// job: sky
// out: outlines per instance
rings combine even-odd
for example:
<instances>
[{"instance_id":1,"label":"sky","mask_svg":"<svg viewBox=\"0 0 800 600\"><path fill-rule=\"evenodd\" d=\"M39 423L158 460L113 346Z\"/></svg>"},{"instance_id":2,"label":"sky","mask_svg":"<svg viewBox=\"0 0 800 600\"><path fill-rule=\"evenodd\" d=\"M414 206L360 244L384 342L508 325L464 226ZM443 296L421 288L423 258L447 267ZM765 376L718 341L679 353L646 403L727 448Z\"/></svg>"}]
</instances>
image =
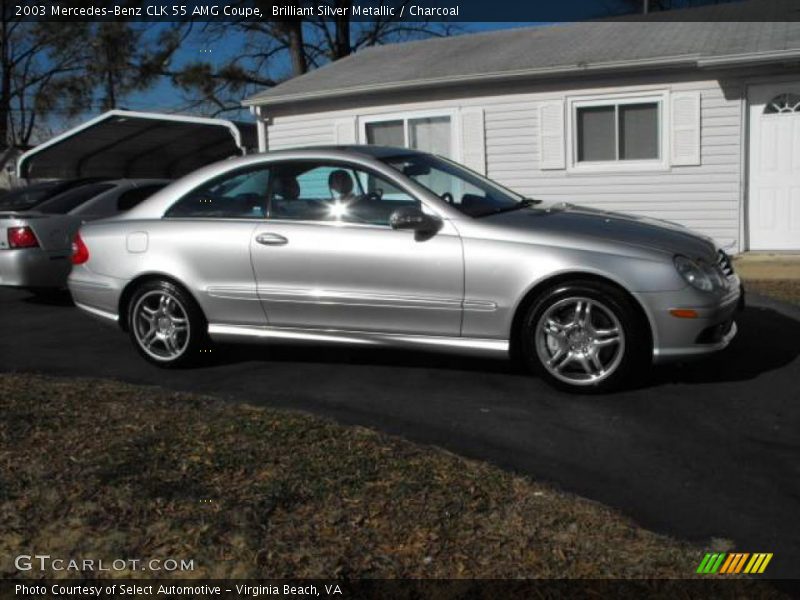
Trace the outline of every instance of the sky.
<instances>
[{"instance_id":1,"label":"sky","mask_svg":"<svg viewBox=\"0 0 800 600\"><path fill-rule=\"evenodd\" d=\"M173 59L173 68L198 60L206 61L216 65L221 65L237 55L242 45L242 38L238 35L227 36L213 44L205 43L201 35L190 36L177 52ZM132 94L122 103L126 109L161 112L180 112L186 105L186 99L165 77L157 85L143 92ZM537 22L493 22L491 23L458 23L461 32L466 33L516 27L542 25ZM279 62L275 66L276 73L289 67ZM155 25L153 32L156 33L159 25Z\"/></svg>"}]
</instances>

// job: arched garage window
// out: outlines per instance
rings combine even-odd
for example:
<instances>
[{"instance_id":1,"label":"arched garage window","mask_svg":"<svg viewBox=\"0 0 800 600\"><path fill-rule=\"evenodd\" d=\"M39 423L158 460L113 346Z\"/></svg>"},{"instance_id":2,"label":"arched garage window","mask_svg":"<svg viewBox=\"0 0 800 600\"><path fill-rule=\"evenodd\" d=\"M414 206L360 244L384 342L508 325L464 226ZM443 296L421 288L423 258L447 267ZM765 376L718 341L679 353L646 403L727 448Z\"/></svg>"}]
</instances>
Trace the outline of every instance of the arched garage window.
<instances>
[{"instance_id":1,"label":"arched garage window","mask_svg":"<svg viewBox=\"0 0 800 600\"><path fill-rule=\"evenodd\" d=\"M768 102L764 110L764 114L785 114L800 113L800 94L784 93L776 96Z\"/></svg>"}]
</instances>

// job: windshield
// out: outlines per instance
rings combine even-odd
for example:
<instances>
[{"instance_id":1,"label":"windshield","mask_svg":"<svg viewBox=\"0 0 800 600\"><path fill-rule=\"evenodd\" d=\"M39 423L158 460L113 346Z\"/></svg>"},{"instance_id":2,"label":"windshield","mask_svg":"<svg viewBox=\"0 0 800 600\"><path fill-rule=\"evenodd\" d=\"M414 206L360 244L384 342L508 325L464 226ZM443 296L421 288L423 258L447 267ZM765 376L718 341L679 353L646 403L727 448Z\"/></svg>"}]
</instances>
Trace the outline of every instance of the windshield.
<instances>
[{"instance_id":1,"label":"windshield","mask_svg":"<svg viewBox=\"0 0 800 600\"><path fill-rule=\"evenodd\" d=\"M410 154L394 157L384 158L384 162L434 193L459 211L470 216L479 217L520 207L523 197L453 162L436 156L424 154Z\"/></svg>"}]
</instances>

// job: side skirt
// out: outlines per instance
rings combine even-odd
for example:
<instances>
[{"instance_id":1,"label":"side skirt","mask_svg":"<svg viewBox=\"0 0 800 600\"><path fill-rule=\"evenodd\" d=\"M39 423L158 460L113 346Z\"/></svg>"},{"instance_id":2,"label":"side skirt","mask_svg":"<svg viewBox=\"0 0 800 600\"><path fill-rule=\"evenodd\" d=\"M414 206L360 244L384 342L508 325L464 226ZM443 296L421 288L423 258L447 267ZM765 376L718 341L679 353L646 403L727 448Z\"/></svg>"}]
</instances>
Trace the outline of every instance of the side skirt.
<instances>
[{"instance_id":1,"label":"side skirt","mask_svg":"<svg viewBox=\"0 0 800 600\"><path fill-rule=\"evenodd\" d=\"M454 352L461 354L490 357L507 358L509 354L509 344L508 340L438 336L411 335L392 333L332 330L293 328L282 327L209 324L208 333L215 342L239 342L250 341L257 342L324 343L393 348L405 348L431 351Z\"/></svg>"}]
</instances>

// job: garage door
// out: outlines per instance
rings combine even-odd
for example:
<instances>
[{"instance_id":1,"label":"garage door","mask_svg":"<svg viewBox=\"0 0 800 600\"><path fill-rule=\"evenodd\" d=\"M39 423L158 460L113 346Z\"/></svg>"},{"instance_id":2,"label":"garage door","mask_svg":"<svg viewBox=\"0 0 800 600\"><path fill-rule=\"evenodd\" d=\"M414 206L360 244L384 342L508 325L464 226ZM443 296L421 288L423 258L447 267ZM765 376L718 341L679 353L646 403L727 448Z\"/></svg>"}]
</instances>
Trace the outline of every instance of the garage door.
<instances>
[{"instance_id":1,"label":"garage door","mask_svg":"<svg viewBox=\"0 0 800 600\"><path fill-rule=\"evenodd\" d=\"M751 250L800 250L800 82L796 83L753 87L749 91L750 113L749 236Z\"/></svg>"}]
</instances>

